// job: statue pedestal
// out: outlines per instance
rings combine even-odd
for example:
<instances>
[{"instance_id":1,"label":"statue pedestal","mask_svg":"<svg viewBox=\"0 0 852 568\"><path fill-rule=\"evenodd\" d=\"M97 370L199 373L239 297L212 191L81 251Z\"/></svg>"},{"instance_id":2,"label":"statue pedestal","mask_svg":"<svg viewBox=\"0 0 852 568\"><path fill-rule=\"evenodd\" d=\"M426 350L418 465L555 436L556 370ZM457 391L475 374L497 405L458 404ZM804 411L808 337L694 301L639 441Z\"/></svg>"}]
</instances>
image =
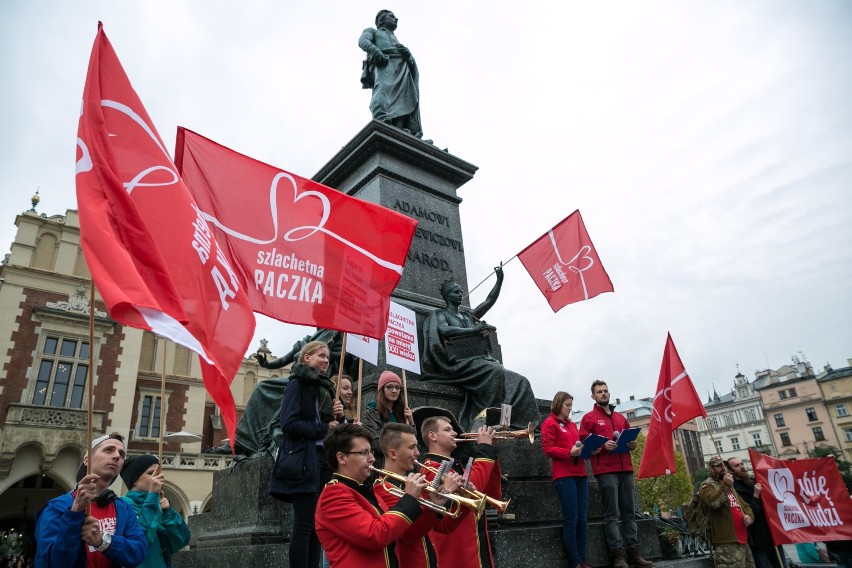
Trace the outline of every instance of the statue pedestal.
<instances>
[{"instance_id":1,"label":"statue pedestal","mask_svg":"<svg viewBox=\"0 0 852 568\"><path fill-rule=\"evenodd\" d=\"M212 504L212 511L188 518L192 533L189 550L180 552L172 558L175 568L216 568L288 566L288 543L292 521L292 505L280 502L270 497L267 492L269 478L274 463L270 457L245 460L231 469L221 470L214 475Z\"/></svg>"}]
</instances>

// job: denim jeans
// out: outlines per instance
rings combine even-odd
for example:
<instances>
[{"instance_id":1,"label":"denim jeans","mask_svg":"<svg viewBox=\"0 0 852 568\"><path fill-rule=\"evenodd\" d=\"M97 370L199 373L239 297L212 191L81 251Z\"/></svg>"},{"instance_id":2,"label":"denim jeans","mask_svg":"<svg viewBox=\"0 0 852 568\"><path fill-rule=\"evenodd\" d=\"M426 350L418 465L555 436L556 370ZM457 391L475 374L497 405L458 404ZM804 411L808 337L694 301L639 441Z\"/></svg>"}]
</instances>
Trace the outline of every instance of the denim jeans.
<instances>
[{"instance_id":1,"label":"denim jeans","mask_svg":"<svg viewBox=\"0 0 852 568\"><path fill-rule=\"evenodd\" d=\"M630 548L639 546L638 531L635 516L635 486L632 472L620 472L601 474L596 476L604 510L605 535L610 551L626 547Z\"/></svg>"},{"instance_id":2,"label":"denim jeans","mask_svg":"<svg viewBox=\"0 0 852 568\"><path fill-rule=\"evenodd\" d=\"M560 500L563 518L563 541L569 562L569 566L587 562L587 524L586 520L588 505L588 479L584 477L563 477L552 482Z\"/></svg>"}]
</instances>

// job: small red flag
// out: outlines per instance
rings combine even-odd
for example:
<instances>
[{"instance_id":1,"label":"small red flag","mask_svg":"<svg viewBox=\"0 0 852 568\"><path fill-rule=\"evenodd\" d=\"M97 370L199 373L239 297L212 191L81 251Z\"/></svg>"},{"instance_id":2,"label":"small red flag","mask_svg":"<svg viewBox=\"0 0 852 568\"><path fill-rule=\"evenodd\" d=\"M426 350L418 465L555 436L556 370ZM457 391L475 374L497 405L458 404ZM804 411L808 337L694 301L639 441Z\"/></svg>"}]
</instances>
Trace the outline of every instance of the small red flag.
<instances>
[{"instance_id":1,"label":"small red flag","mask_svg":"<svg viewBox=\"0 0 852 568\"><path fill-rule=\"evenodd\" d=\"M237 372L254 331L255 319L243 288L175 168L151 120L128 79L100 24L89 63L79 123L77 145L76 183L82 246L89 270L112 318L126 325L154 332L199 353L205 386L220 409L233 445L236 415L230 384Z\"/></svg>"},{"instance_id":2,"label":"small red flag","mask_svg":"<svg viewBox=\"0 0 852 568\"><path fill-rule=\"evenodd\" d=\"M673 431L684 423L698 416L706 416L706 411L690 379L678 354L670 334L668 334L665 348L647 437L637 477L644 478L671 474L676 472L673 443Z\"/></svg>"},{"instance_id":3,"label":"small red flag","mask_svg":"<svg viewBox=\"0 0 852 568\"><path fill-rule=\"evenodd\" d=\"M852 501L834 459L830 457L815 459L793 460L780 460L749 449L749 454L756 481L762 485L760 497L775 545L821 541L852 540Z\"/></svg>"},{"instance_id":4,"label":"small red flag","mask_svg":"<svg viewBox=\"0 0 852 568\"><path fill-rule=\"evenodd\" d=\"M585 227L579 210L577 210L521 252L518 256L528 272L546 298L554 312L568 304L589 299L605 292L614 292L613 285L600 260Z\"/></svg>"},{"instance_id":5,"label":"small red flag","mask_svg":"<svg viewBox=\"0 0 852 568\"><path fill-rule=\"evenodd\" d=\"M255 311L286 322L339 330L381 339L387 327L390 295L399 282L417 222L411 218L381 206L361 200L238 153L187 129L179 128L176 148L176 163L183 178L220 241L227 246L226 256L242 277L252 306Z\"/></svg>"}]
</instances>

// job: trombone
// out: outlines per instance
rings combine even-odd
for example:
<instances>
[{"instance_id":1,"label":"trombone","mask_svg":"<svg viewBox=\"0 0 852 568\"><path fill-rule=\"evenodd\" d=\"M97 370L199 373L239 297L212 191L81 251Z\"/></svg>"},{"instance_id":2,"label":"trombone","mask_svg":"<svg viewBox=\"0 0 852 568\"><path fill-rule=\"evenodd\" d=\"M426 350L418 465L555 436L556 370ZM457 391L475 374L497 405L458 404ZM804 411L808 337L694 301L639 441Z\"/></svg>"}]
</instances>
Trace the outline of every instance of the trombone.
<instances>
[{"instance_id":1,"label":"trombone","mask_svg":"<svg viewBox=\"0 0 852 568\"><path fill-rule=\"evenodd\" d=\"M497 510L500 515L504 514L509 505L511 499L504 501L491 497L480 491L461 486L460 490L465 492L471 499L482 499ZM422 469L437 474L437 470L422 463L414 459L414 463Z\"/></svg>"},{"instance_id":2,"label":"trombone","mask_svg":"<svg viewBox=\"0 0 852 568\"><path fill-rule=\"evenodd\" d=\"M420 498L418 500L421 505L435 512L447 515L454 518L461 514L461 506L475 511L478 518L485 509L486 501L484 498L467 498L453 494L445 494L428 484L423 490L447 499L453 502L449 509L441 505L435 503L428 499ZM387 484L386 477L405 483L406 477L387 470L376 468L370 465L370 470L384 477L381 482L383 487L391 494L401 498L405 494L404 490L392 484Z\"/></svg>"},{"instance_id":3,"label":"trombone","mask_svg":"<svg viewBox=\"0 0 852 568\"><path fill-rule=\"evenodd\" d=\"M535 441L535 431L532 423L530 422L527 429L523 430L509 431L499 431L494 434L494 439L499 440L506 440L527 438L532 445ZM477 442L477 433L475 432L461 434L461 437L455 439L456 443L463 442Z\"/></svg>"}]
</instances>

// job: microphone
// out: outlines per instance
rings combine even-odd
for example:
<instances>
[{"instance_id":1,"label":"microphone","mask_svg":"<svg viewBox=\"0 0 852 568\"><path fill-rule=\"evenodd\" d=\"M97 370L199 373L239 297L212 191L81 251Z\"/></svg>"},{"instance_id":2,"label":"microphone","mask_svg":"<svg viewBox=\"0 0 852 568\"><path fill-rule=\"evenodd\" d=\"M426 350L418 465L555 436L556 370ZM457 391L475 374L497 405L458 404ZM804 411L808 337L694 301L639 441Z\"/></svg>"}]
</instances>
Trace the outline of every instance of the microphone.
<instances>
[{"instance_id":1,"label":"microphone","mask_svg":"<svg viewBox=\"0 0 852 568\"><path fill-rule=\"evenodd\" d=\"M618 441L620 433L618 431L614 431L612 437L613 441Z\"/></svg>"}]
</instances>

